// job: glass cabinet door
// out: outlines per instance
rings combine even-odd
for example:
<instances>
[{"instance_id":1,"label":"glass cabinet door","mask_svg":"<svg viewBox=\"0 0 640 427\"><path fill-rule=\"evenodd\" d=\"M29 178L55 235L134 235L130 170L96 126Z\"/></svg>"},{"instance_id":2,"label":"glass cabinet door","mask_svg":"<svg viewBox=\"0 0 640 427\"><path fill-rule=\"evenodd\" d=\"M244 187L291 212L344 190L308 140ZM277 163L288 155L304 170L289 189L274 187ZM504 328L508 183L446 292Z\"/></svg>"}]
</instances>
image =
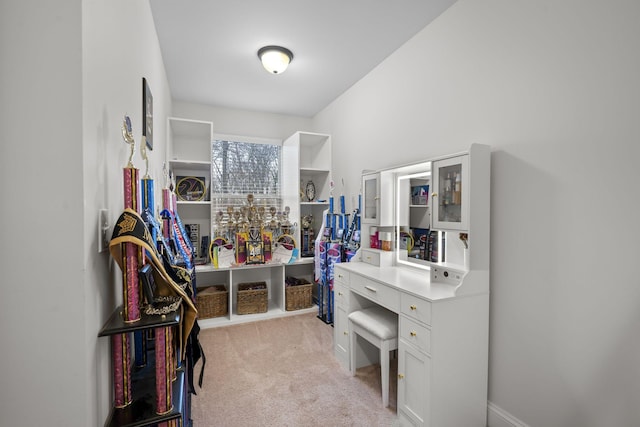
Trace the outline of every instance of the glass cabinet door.
<instances>
[{"instance_id":1,"label":"glass cabinet door","mask_svg":"<svg viewBox=\"0 0 640 427\"><path fill-rule=\"evenodd\" d=\"M451 230L468 230L468 192L469 188L468 171L468 154L456 157L433 162L433 183L434 189L432 193L432 228L436 229Z\"/></svg>"},{"instance_id":2,"label":"glass cabinet door","mask_svg":"<svg viewBox=\"0 0 640 427\"><path fill-rule=\"evenodd\" d=\"M380 187L380 175L377 173L363 176L362 180L363 196L363 210L361 219L363 223L368 223L377 224L379 220Z\"/></svg>"}]
</instances>

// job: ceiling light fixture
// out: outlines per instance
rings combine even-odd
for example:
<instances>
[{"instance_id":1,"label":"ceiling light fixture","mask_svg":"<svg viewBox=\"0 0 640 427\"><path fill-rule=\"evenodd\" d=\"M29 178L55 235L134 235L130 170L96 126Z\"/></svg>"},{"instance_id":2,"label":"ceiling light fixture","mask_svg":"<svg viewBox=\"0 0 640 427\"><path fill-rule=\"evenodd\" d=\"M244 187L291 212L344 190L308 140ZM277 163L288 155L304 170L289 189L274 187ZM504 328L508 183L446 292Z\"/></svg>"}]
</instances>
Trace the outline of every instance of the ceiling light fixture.
<instances>
[{"instance_id":1,"label":"ceiling light fixture","mask_svg":"<svg viewBox=\"0 0 640 427\"><path fill-rule=\"evenodd\" d=\"M293 58L293 53L288 49L278 46L266 46L259 49L257 53L261 61L263 66L269 73L276 74L280 74L284 72Z\"/></svg>"}]
</instances>

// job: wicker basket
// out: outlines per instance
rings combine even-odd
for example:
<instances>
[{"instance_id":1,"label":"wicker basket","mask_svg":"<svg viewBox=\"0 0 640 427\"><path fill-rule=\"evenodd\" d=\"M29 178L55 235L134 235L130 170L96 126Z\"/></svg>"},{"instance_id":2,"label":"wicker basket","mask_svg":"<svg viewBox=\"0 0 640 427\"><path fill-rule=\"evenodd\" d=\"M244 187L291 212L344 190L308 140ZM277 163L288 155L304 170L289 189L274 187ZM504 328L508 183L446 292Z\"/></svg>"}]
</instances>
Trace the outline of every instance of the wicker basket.
<instances>
[{"instance_id":1,"label":"wicker basket","mask_svg":"<svg viewBox=\"0 0 640 427\"><path fill-rule=\"evenodd\" d=\"M196 298L196 303L198 311L198 317L201 319L225 316L228 312L228 291L224 285L220 284L199 289Z\"/></svg>"},{"instance_id":2,"label":"wicker basket","mask_svg":"<svg viewBox=\"0 0 640 427\"><path fill-rule=\"evenodd\" d=\"M238 284L237 301L237 311L239 315L261 313L267 312L268 304L268 292L266 282L250 282L248 283L242 283Z\"/></svg>"},{"instance_id":3,"label":"wicker basket","mask_svg":"<svg viewBox=\"0 0 640 427\"><path fill-rule=\"evenodd\" d=\"M312 295L313 285L304 279L296 279L295 284L287 285L285 288L286 311L290 311L308 308L312 307L313 303L313 297Z\"/></svg>"}]
</instances>

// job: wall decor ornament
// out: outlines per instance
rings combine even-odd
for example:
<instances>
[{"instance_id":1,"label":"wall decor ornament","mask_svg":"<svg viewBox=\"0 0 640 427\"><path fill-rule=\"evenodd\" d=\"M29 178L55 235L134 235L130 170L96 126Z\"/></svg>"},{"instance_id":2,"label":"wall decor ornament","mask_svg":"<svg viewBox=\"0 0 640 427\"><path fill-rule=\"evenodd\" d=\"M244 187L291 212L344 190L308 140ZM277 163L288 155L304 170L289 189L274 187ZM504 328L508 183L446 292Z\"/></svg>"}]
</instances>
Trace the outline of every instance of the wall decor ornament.
<instances>
[{"instance_id":1,"label":"wall decor ornament","mask_svg":"<svg viewBox=\"0 0 640 427\"><path fill-rule=\"evenodd\" d=\"M153 99L151 91L146 78L143 77L143 103L142 101L143 109L143 130L142 134L145 139L147 147L151 150L153 150Z\"/></svg>"},{"instance_id":2,"label":"wall decor ornament","mask_svg":"<svg viewBox=\"0 0 640 427\"><path fill-rule=\"evenodd\" d=\"M305 194L309 202L311 202L315 199L316 195L316 190L315 185L313 181L309 180L306 185L305 188Z\"/></svg>"}]
</instances>

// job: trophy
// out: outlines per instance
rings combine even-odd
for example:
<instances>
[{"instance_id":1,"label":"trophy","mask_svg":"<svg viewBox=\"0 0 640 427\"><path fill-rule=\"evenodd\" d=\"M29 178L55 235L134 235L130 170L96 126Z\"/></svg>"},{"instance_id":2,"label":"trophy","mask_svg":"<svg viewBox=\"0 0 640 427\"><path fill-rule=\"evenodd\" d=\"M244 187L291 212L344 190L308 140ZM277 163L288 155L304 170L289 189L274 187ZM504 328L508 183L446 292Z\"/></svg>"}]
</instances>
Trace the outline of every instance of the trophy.
<instances>
[{"instance_id":1,"label":"trophy","mask_svg":"<svg viewBox=\"0 0 640 427\"><path fill-rule=\"evenodd\" d=\"M124 116L122 128L122 134L124 142L130 145L130 154L126 168L133 168L132 160L135 150L135 140L133 136L131 122L129 116Z\"/></svg>"},{"instance_id":2,"label":"trophy","mask_svg":"<svg viewBox=\"0 0 640 427\"><path fill-rule=\"evenodd\" d=\"M312 224L313 222L313 216L310 214L302 217L301 224L301 257L314 257L314 249L313 238L314 232Z\"/></svg>"},{"instance_id":3,"label":"trophy","mask_svg":"<svg viewBox=\"0 0 640 427\"><path fill-rule=\"evenodd\" d=\"M247 196L248 205L247 208L247 215L248 239L246 242L247 264L257 264L264 263L264 254L263 250L264 246L262 238L261 221L258 213L258 209L253 205L254 197L252 193Z\"/></svg>"}]
</instances>

